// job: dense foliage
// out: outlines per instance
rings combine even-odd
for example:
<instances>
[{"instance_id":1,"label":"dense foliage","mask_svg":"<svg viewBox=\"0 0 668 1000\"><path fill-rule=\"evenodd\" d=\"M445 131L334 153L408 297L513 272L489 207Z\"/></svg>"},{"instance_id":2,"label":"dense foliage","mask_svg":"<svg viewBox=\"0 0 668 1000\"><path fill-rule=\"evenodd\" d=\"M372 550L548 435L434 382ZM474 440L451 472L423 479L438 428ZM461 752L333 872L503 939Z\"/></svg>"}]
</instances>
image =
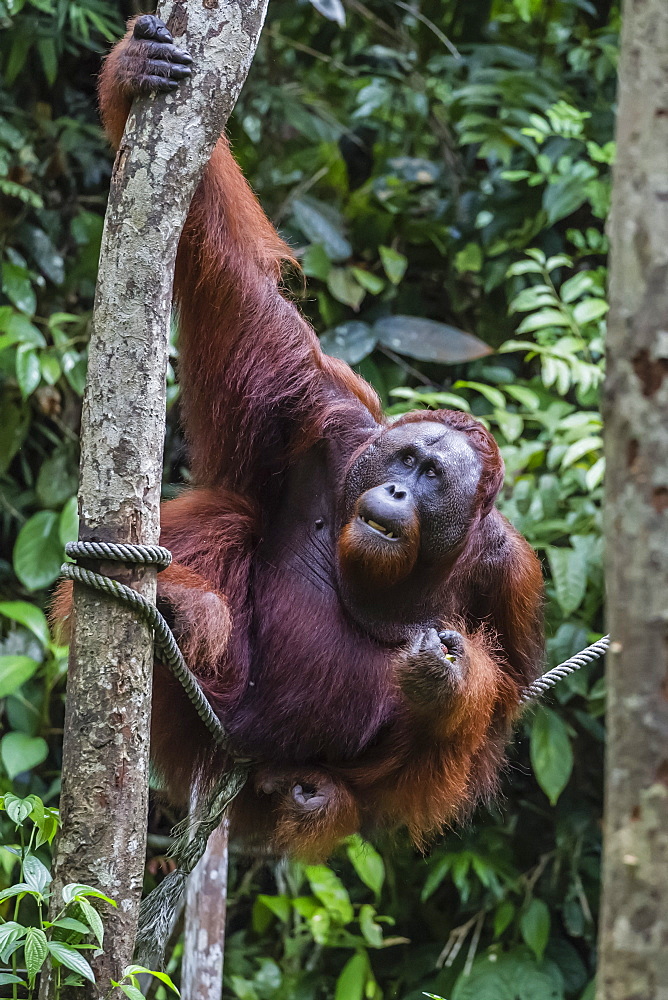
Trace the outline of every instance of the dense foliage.
<instances>
[{"instance_id":1,"label":"dense foliage","mask_svg":"<svg viewBox=\"0 0 668 1000\"><path fill-rule=\"evenodd\" d=\"M546 570L550 664L562 660L602 632L600 505L603 467L597 398L602 372L606 238L603 233L612 158L617 12L611 2L584 0L424 0L415 4L392 0L273 0L260 51L231 126L236 152L270 214L297 250L309 283L292 288L329 351L358 366L394 412L420 404L468 409L494 428L507 464L507 482L500 506L539 551ZM330 867L275 864L234 856L225 994L242 1000L419 998L425 991L457 1000L576 1000L593 996L603 736L601 666L596 664L561 684L554 696L522 720L499 802L464 829L449 833L423 858L404 842L345 845ZM122 28L118 5L110 0L5 0L0 3L0 386L0 703L5 732L0 743L0 792L57 802L65 652L51 640L42 610L76 525L77 438L90 315L111 157L96 121L93 81L101 53ZM178 392L170 372L170 421L165 462L165 496L187 478L178 426ZM0 851L0 887L19 880L17 853ZM12 797L0 817L3 842L22 851L10 809ZM16 896L0 896L0 919L17 921ZM168 819L155 808L152 844L160 844ZM0 926L0 966L9 962L12 948ZM35 853L48 863L48 837ZM170 968L178 982L178 942Z\"/></svg>"}]
</instances>

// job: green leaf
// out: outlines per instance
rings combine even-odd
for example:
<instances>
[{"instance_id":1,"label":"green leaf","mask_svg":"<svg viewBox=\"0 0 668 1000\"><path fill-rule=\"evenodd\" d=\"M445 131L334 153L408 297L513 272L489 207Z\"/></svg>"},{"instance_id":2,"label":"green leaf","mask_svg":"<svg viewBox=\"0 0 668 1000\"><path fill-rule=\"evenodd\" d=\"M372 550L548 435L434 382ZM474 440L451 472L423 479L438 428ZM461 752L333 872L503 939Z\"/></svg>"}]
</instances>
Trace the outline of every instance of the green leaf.
<instances>
[{"instance_id":1,"label":"green leaf","mask_svg":"<svg viewBox=\"0 0 668 1000\"><path fill-rule=\"evenodd\" d=\"M45 888L51 883L52 877L47 867L34 855L28 854L24 859L23 867L24 881L34 890L43 893Z\"/></svg>"},{"instance_id":2,"label":"green leaf","mask_svg":"<svg viewBox=\"0 0 668 1000\"><path fill-rule=\"evenodd\" d=\"M506 899L500 903L495 912L493 930L495 940L500 937L510 924L515 914L515 906L511 901Z\"/></svg>"},{"instance_id":3,"label":"green leaf","mask_svg":"<svg viewBox=\"0 0 668 1000\"><path fill-rule=\"evenodd\" d=\"M322 246L331 262L338 262L348 259L352 254L352 246L339 229L343 223L336 213L332 212L327 205L310 198L296 199L292 204L292 211L298 227L311 243L318 244Z\"/></svg>"},{"instance_id":4,"label":"green leaf","mask_svg":"<svg viewBox=\"0 0 668 1000\"><path fill-rule=\"evenodd\" d=\"M12 694L35 673L39 666L38 662L31 657L14 655L0 656L0 698Z\"/></svg>"},{"instance_id":5,"label":"green leaf","mask_svg":"<svg viewBox=\"0 0 668 1000\"><path fill-rule=\"evenodd\" d=\"M441 884L451 869L455 856L450 852L437 860L436 864L432 867L425 881L420 897L422 902L425 902L436 890Z\"/></svg>"},{"instance_id":6,"label":"green leaf","mask_svg":"<svg viewBox=\"0 0 668 1000\"><path fill-rule=\"evenodd\" d=\"M576 304L573 310L573 315L575 320L578 325L584 325L599 319L607 313L609 309L608 303L602 299L596 298L588 298Z\"/></svg>"},{"instance_id":7,"label":"green leaf","mask_svg":"<svg viewBox=\"0 0 668 1000\"><path fill-rule=\"evenodd\" d=\"M10 793L4 796L4 808L12 822L18 826L23 823L25 819L29 817L34 807L32 797L23 799Z\"/></svg>"},{"instance_id":8,"label":"green leaf","mask_svg":"<svg viewBox=\"0 0 668 1000\"><path fill-rule=\"evenodd\" d=\"M27 399L39 385L41 380L41 371L39 358L35 350L30 345L21 345L16 351L15 369L17 381L23 398Z\"/></svg>"},{"instance_id":9,"label":"green leaf","mask_svg":"<svg viewBox=\"0 0 668 1000\"><path fill-rule=\"evenodd\" d=\"M12 732L4 735L0 743L0 757L10 780L25 771L29 771L43 762L48 757L48 745L42 737L32 737L20 732Z\"/></svg>"},{"instance_id":10,"label":"green leaf","mask_svg":"<svg viewBox=\"0 0 668 1000\"><path fill-rule=\"evenodd\" d=\"M379 897L385 878L385 867L382 857L371 844L365 841L358 835L354 835L348 842L346 846L347 855L361 881L375 893L376 897Z\"/></svg>"},{"instance_id":11,"label":"green leaf","mask_svg":"<svg viewBox=\"0 0 668 1000\"><path fill-rule=\"evenodd\" d=\"M114 900L104 894L99 890L86 884L76 883L70 883L64 886L62 893L63 903L67 904L75 900L80 901L78 897L82 897L89 896L100 899L115 907L117 905Z\"/></svg>"},{"instance_id":12,"label":"green leaf","mask_svg":"<svg viewBox=\"0 0 668 1000\"><path fill-rule=\"evenodd\" d=\"M371 294L376 295L380 294L385 287L385 282L376 275L371 272L358 267L352 267L352 273L359 284L367 291Z\"/></svg>"},{"instance_id":13,"label":"green leaf","mask_svg":"<svg viewBox=\"0 0 668 1000\"><path fill-rule=\"evenodd\" d=\"M24 980L17 976L4 972L0 972L0 985L20 984L25 986L26 984Z\"/></svg>"},{"instance_id":14,"label":"green leaf","mask_svg":"<svg viewBox=\"0 0 668 1000\"><path fill-rule=\"evenodd\" d=\"M180 995L179 991L168 974L164 972L152 970L140 965L131 965L126 968L123 973L123 977L141 974L147 974L156 978L178 995Z\"/></svg>"},{"instance_id":15,"label":"green leaf","mask_svg":"<svg viewBox=\"0 0 668 1000\"><path fill-rule=\"evenodd\" d=\"M33 985L37 974L40 970L48 954L48 948L46 936L42 928L28 927L24 947L25 962L29 980L31 986Z\"/></svg>"},{"instance_id":16,"label":"green leaf","mask_svg":"<svg viewBox=\"0 0 668 1000\"><path fill-rule=\"evenodd\" d=\"M59 963L75 972L94 984L95 978L92 970L89 964L80 952L63 942L49 941L48 948L53 958Z\"/></svg>"},{"instance_id":17,"label":"green leaf","mask_svg":"<svg viewBox=\"0 0 668 1000\"><path fill-rule=\"evenodd\" d=\"M386 246L381 245L378 248L383 268L388 278L393 285L398 285L401 281L407 268L408 261L405 256L394 249Z\"/></svg>"},{"instance_id":18,"label":"green leaf","mask_svg":"<svg viewBox=\"0 0 668 1000\"><path fill-rule=\"evenodd\" d=\"M584 552L570 547L558 547L548 546L547 554L556 596L565 617L569 617L580 605L586 593L587 577L587 561Z\"/></svg>"},{"instance_id":19,"label":"green leaf","mask_svg":"<svg viewBox=\"0 0 668 1000\"><path fill-rule=\"evenodd\" d=\"M541 706L537 711L532 726L530 748L531 761L537 781L554 807L568 782L573 768L573 754L567 730L563 720L551 709Z\"/></svg>"},{"instance_id":20,"label":"green leaf","mask_svg":"<svg viewBox=\"0 0 668 1000\"><path fill-rule=\"evenodd\" d=\"M144 994L136 987L130 984L120 984L120 988L127 997L131 1000L145 1000Z\"/></svg>"},{"instance_id":21,"label":"green leaf","mask_svg":"<svg viewBox=\"0 0 668 1000\"><path fill-rule=\"evenodd\" d=\"M449 325L415 316L397 315L377 320L372 329L382 344L399 354L420 360L450 364L473 360L492 353L491 349L485 343L474 336Z\"/></svg>"},{"instance_id":22,"label":"green leaf","mask_svg":"<svg viewBox=\"0 0 668 1000\"><path fill-rule=\"evenodd\" d=\"M71 917L64 917L52 922L49 926L51 926L75 932L82 935L86 935L90 932L88 926L81 921Z\"/></svg>"},{"instance_id":23,"label":"green leaf","mask_svg":"<svg viewBox=\"0 0 668 1000\"><path fill-rule=\"evenodd\" d=\"M331 262L324 249L320 244L311 244L304 252L301 259L301 264L305 275L322 280L326 280L331 269Z\"/></svg>"},{"instance_id":24,"label":"green leaf","mask_svg":"<svg viewBox=\"0 0 668 1000\"><path fill-rule=\"evenodd\" d=\"M377 337L368 324L355 320L339 325L325 332L320 339L320 346L325 354L343 360L352 365L357 363L369 355L375 347L377 342Z\"/></svg>"},{"instance_id":25,"label":"green leaf","mask_svg":"<svg viewBox=\"0 0 668 1000\"><path fill-rule=\"evenodd\" d=\"M333 267L330 271L327 280L327 287L334 298L343 304L347 305L355 311L358 310L366 294L365 289L356 281L352 268Z\"/></svg>"},{"instance_id":26,"label":"green leaf","mask_svg":"<svg viewBox=\"0 0 668 1000\"><path fill-rule=\"evenodd\" d=\"M347 891L340 879L330 869L323 865L306 866L304 871L313 893L333 916L342 924L347 924L353 919L354 913Z\"/></svg>"},{"instance_id":27,"label":"green leaf","mask_svg":"<svg viewBox=\"0 0 668 1000\"><path fill-rule=\"evenodd\" d=\"M376 912L373 906L365 904L360 908L359 919L360 928L366 942L373 948L383 948L383 937L381 925L375 921Z\"/></svg>"},{"instance_id":28,"label":"green leaf","mask_svg":"<svg viewBox=\"0 0 668 1000\"><path fill-rule=\"evenodd\" d=\"M57 579L64 556L63 548L60 542L58 531L58 515L51 511L40 511L29 519L21 528L14 549L13 557L14 569L19 579L28 590L37 590L48 586Z\"/></svg>"},{"instance_id":29,"label":"green leaf","mask_svg":"<svg viewBox=\"0 0 668 1000\"><path fill-rule=\"evenodd\" d=\"M560 327L566 327L569 325L567 316L558 309L554 309L546 308L525 317L517 329L517 333L520 334L527 332L531 332L553 326Z\"/></svg>"},{"instance_id":30,"label":"green leaf","mask_svg":"<svg viewBox=\"0 0 668 1000\"><path fill-rule=\"evenodd\" d=\"M41 609L30 603L21 601L0 602L0 614L22 625L34 634L43 645L47 645L50 639L49 627L45 616Z\"/></svg>"},{"instance_id":31,"label":"green leaf","mask_svg":"<svg viewBox=\"0 0 668 1000\"><path fill-rule=\"evenodd\" d=\"M363 1000L369 969L369 961L365 952L358 952L348 960L337 980L334 1000Z\"/></svg>"},{"instance_id":32,"label":"green leaf","mask_svg":"<svg viewBox=\"0 0 668 1000\"><path fill-rule=\"evenodd\" d=\"M542 960L549 937L550 929L550 917L548 907L542 899L533 898L522 914L520 920L520 928L523 939L533 952L538 960Z\"/></svg>"},{"instance_id":33,"label":"green leaf","mask_svg":"<svg viewBox=\"0 0 668 1000\"><path fill-rule=\"evenodd\" d=\"M29 315L34 315L36 304L35 294L30 279L28 270L23 266L7 262L2 265L2 289L9 299L20 311Z\"/></svg>"},{"instance_id":34,"label":"green leaf","mask_svg":"<svg viewBox=\"0 0 668 1000\"><path fill-rule=\"evenodd\" d=\"M64 506L60 514L58 530L59 539L63 549L67 543L78 539L79 523L77 496L72 496Z\"/></svg>"},{"instance_id":35,"label":"green leaf","mask_svg":"<svg viewBox=\"0 0 668 1000\"><path fill-rule=\"evenodd\" d=\"M77 902L81 915L88 925L99 943L100 947L102 947L104 935L104 928L102 918L98 912L88 900L84 898L80 898Z\"/></svg>"}]
</instances>

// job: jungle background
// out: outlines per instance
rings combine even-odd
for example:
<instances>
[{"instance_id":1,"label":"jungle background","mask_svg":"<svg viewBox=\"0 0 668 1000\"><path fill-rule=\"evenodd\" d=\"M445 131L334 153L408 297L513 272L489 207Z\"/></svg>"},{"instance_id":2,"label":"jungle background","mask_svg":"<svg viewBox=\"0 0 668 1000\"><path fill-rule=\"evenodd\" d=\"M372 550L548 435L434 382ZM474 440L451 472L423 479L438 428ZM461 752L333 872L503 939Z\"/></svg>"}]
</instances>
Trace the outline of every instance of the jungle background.
<instances>
[{"instance_id":1,"label":"jungle background","mask_svg":"<svg viewBox=\"0 0 668 1000\"><path fill-rule=\"evenodd\" d=\"M618 22L618 6L605 0L366 0L272 0L261 44L229 129L236 154L269 214L296 250L308 281L295 277L291 288L330 353L348 360L377 388L391 413L422 405L465 409L490 424L502 449L508 474L499 506L539 551L546 574L549 666L559 662L603 633L600 502L603 466L598 399L602 376L607 242L603 228L610 194ZM420 854L401 836L369 845L353 838L325 867L270 863L232 852L224 997L242 1000L417 999L426 992L455 1000L589 1000L593 998L603 776L603 667L594 664L568 679L521 721L497 802ZM50 638L44 613L68 540L76 538L77 443L88 334L111 156L96 115L95 80L102 55L140 6L108 0L0 0L0 668L2 843L15 850L21 828L12 796L38 795L49 809L57 805L67 651ZM171 369L163 496L172 496L189 481L178 417L178 387ZM147 888L163 875L173 815L157 802L152 810ZM0 849L0 919L14 915L14 898L2 900L2 890L17 880L17 854ZM180 943L176 934L169 969L178 983ZM36 854L48 865L48 835Z\"/></svg>"}]
</instances>

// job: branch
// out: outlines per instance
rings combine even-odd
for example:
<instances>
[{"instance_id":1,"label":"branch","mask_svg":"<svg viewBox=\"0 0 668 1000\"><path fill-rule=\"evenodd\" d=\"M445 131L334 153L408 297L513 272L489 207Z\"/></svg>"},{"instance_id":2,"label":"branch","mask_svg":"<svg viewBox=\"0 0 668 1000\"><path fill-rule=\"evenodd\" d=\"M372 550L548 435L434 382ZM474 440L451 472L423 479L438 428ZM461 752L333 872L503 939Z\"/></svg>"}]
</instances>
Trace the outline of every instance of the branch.
<instances>
[{"instance_id":1,"label":"branch","mask_svg":"<svg viewBox=\"0 0 668 1000\"><path fill-rule=\"evenodd\" d=\"M159 510L165 416L165 384L174 265L179 238L192 197L204 167L232 109L252 61L268 0L169 0L159 10L180 47L186 48L194 59L192 78L183 82L177 93L137 101L116 158L104 228L83 412L79 503L81 540L156 544L159 539ZM62 830L55 865L54 906L66 882L93 883L119 904L106 918L105 954L94 963L99 985L106 992L111 977L118 980L132 956L144 862L148 795L149 722L153 653L151 632L124 606L75 586L73 623L63 755ZM101 571L131 585L150 600L155 600L155 569L108 564ZM53 976L42 975L40 998L48 1000L54 996Z\"/></svg>"}]
</instances>

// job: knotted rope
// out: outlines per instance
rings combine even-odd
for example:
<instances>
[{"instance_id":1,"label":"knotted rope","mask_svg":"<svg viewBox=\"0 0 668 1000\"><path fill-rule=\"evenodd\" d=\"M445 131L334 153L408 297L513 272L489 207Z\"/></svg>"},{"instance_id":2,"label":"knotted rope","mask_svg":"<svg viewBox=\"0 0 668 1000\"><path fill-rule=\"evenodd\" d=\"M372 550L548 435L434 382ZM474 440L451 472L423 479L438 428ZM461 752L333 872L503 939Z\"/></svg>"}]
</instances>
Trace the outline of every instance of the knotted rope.
<instances>
[{"instance_id":1,"label":"knotted rope","mask_svg":"<svg viewBox=\"0 0 668 1000\"><path fill-rule=\"evenodd\" d=\"M184 832L175 845L173 853L179 864L142 902L135 951L137 961L146 967L160 969L164 963L164 954L188 876L203 855L210 835L220 824L230 804L245 784L249 762L232 754L233 766L222 777L208 797L198 796L197 815L191 815ZM188 667L168 623L156 607L135 590L102 574L71 563L61 566L61 576L113 597L133 609L154 631L154 643L163 661L181 685L200 718L219 746L229 750L229 742L225 729L213 710L195 676ZM172 558L169 550L160 546L137 545L78 541L66 544L66 555L73 558L123 562L128 564L156 566L159 571L170 565Z\"/></svg>"}]
</instances>

